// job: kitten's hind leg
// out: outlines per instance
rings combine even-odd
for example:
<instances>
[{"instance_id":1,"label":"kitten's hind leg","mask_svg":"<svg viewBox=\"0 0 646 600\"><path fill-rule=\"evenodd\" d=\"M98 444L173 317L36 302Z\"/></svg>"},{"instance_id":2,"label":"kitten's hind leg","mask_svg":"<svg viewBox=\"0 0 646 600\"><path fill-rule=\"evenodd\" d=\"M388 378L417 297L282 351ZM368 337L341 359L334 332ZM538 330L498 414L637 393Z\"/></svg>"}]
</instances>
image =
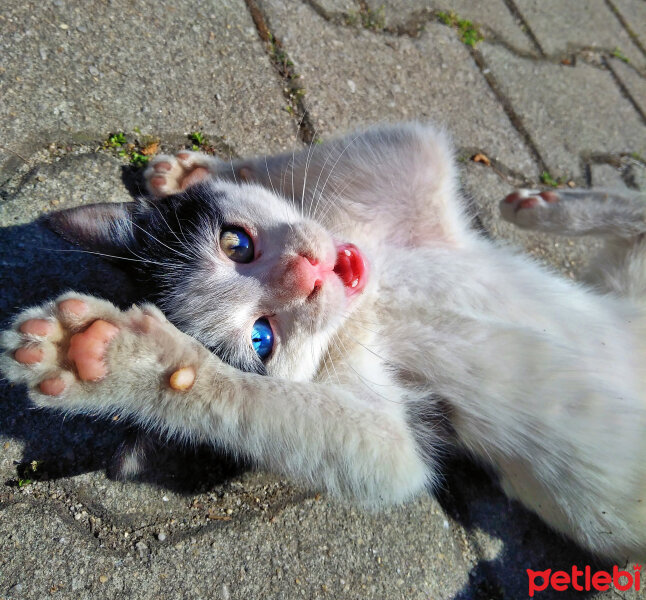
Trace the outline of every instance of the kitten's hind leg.
<instances>
[{"instance_id":1,"label":"kitten's hind leg","mask_svg":"<svg viewBox=\"0 0 646 600\"><path fill-rule=\"evenodd\" d=\"M592 189L561 189L538 192L540 191L522 189L514 192L501 201L500 208L503 218L519 227L563 235L578 235L601 234L627 238L646 232L646 196L627 190L620 192Z\"/></svg>"},{"instance_id":2,"label":"kitten's hind leg","mask_svg":"<svg viewBox=\"0 0 646 600\"><path fill-rule=\"evenodd\" d=\"M545 191L519 190L507 196L499 205L504 218L520 227L556 234L574 236L595 234L606 236L606 241L600 254L591 261L587 272L582 276L583 280L601 290L634 299L642 304L646 299L646 238L646 195L628 190L614 192L598 189L560 189Z\"/></svg>"}]
</instances>

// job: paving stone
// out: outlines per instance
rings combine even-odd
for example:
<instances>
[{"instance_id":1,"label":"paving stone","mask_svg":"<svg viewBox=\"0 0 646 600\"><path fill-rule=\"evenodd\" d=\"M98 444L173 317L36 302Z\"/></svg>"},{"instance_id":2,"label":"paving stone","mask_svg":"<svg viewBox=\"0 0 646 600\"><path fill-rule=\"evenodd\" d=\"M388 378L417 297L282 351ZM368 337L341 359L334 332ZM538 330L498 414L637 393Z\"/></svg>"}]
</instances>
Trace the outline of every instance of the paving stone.
<instances>
[{"instance_id":1,"label":"paving stone","mask_svg":"<svg viewBox=\"0 0 646 600\"><path fill-rule=\"evenodd\" d=\"M105 139L109 132L139 128L144 133L159 135L186 133L198 129L236 142L236 149L243 154L290 147L295 140L295 126L286 111L278 80L259 39L243 0L226 0L213 7L187 0L166 6L120 0L89 6L78 0L44 4L9 2L0 16L0 54L3 58L0 74L0 167L10 173L21 161L12 151L24 156L52 141Z\"/></svg>"},{"instance_id":2,"label":"paving stone","mask_svg":"<svg viewBox=\"0 0 646 600\"><path fill-rule=\"evenodd\" d=\"M627 24L637 37L641 44L642 48L646 48L646 3L642 0L612 0L612 3L624 19Z\"/></svg>"},{"instance_id":3,"label":"paving stone","mask_svg":"<svg viewBox=\"0 0 646 600\"><path fill-rule=\"evenodd\" d=\"M4 227L29 223L48 212L96 202L124 202L133 200L121 180L128 167L119 159L102 152L82 151L52 158L52 162L41 161L33 167L22 177L14 177L18 182L18 189L7 199L0 203L0 225Z\"/></svg>"},{"instance_id":4,"label":"paving stone","mask_svg":"<svg viewBox=\"0 0 646 600\"><path fill-rule=\"evenodd\" d=\"M593 186L600 187L605 187L613 189L621 189L626 187L622 177L621 170L606 164L601 164L591 166L591 177Z\"/></svg>"},{"instance_id":5,"label":"paving stone","mask_svg":"<svg viewBox=\"0 0 646 600\"><path fill-rule=\"evenodd\" d=\"M415 31L413 23L418 22L424 26L428 15L432 11L454 12L459 18L470 20L480 26L486 38L493 37L523 52L535 53L536 49L517 21L502 0L491 0L487 2L474 2L470 0L389 0L385 2L378 0L368 0L367 5L371 8L375 19L382 20L387 27L408 26L411 31Z\"/></svg>"},{"instance_id":6,"label":"paving stone","mask_svg":"<svg viewBox=\"0 0 646 600\"><path fill-rule=\"evenodd\" d=\"M121 547L111 548L107 541L93 538L84 517L76 520L60 502L51 500L37 502L22 491L4 510L0 525L0 547L3 577L0 582L0 593L15 597L40 599L56 592L60 598L229 598L294 597L289 594L314 598L330 597L451 598L467 583L467 575L475 560L458 525L448 522L434 502L427 499L376 517L320 501L309 501L298 507L289 507L270 518L258 518L245 523L214 522L199 533L160 540L149 531L135 534ZM419 527L420 518L430 514L440 521L440 527L429 531ZM331 512L338 518L330 521Z\"/></svg>"},{"instance_id":7,"label":"paving stone","mask_svg":"<svg viewBox=\"0 0 646 600\"><path fill-rule=\"evenodd\" d=\"M645 57L633 42L630 36L607 6L604 0L587 0L583 2L563 2L559 0L516 0L516 4L547 55L557 55L584 47L613 51L617 47L633 62L642 68L646 63Z\"/></svg>"},{"instance_id":8,"label":"paving stone","mask_svg":"<svg viewBox=\"0 0 646 600\"><path fill-rule=\"evenodd\" d=\"M580 155L588 153L642 152L646 141L646 127L630 102L623 96L608 72L579 62L575 68L546 62L520 58L500 47L483 45L481 49L486 61L505 95L521 119L553 176L581 177Z\"/></svg>"},{"instance_id":9,"label":"paving stone","mask_svg":"<svg viewBox=\"0 0 646 600\"><path fill-rule=\"evenodd\" d=\"M263 2L271 24L298 71L306 91L305 102L319 134L324 137L340 130L348 130L364 124L411 119L431 119L449 128L459 146L479 148L493 158L498 158L511 168L530 174L537 171L528 151L476 66L465 46L459 42L451 29L436 23L430 23L418 39L392 36L349 27L339 27L327 22L304 4L287 5L277 0ZM309 34L306 40L301 34L306 28Z\"/></svg>"},{"instance_id":10,"label":"paving stone","mask_svg":"<svg viewBox=\"0 0 646 600\"><path fill-rule=\"evenodd\" d=\"M637 104L641 110L645 120L646 118L646 76L642 75L638 72L631 65L615 58L609 59L609 64L613 71L627 89L633 99Z\"/></svg>"},{"instance_id":11,"label":"paving stone","mask_svg":"<svg viewBox=\"0 0 646 600\"><path fill-rule=\"evenodd\" d=\"M359 6L355 0L320 0L315 3L324 10L330 13L336 13L355 14L359 12Z\"/></svg>"}]
</instances>

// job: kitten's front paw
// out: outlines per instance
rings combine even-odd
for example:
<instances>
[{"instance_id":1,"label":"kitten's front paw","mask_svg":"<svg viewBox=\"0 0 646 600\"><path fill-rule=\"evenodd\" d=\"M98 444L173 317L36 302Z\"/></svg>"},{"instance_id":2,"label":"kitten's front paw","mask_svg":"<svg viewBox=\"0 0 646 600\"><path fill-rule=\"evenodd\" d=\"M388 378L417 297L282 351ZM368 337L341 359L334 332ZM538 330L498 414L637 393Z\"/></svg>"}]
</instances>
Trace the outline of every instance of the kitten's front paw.
<instances>
[{"instance_id":1,"label":"kitten's front paw","mask_svg":"<svg viewBox=\"0 0 646 600\"><path fill-rule=\"evenodd\" d=\"M166 155L159 155L153 159L145 171L144 178L147 190L153 197L163 197L182 192L188 187L202 181L215 173L215 166L218 160L203 153L185 150L178 153L174 156Z\"/></svg>"},{"instance_id":2,"label":"kitten's front paw","mask_svg":"<svg viewBox=\"0 0 646 600\"><path fill-rule=\"evenodd\" d=\"M557 191L542 191L524 189L520 189L510 194L500 202L500 211L504 219L523 228L535 228L541 224L545 217L547 212L553 204L559 202L560 198Z\"/></svg>"},{"instance_id":3,"label":"kitten's front paw","mask_svg":"<svg viewBox=\"0 0 646 600\"><path fill-rule=\"evenodd\" d=\"M116 410L125 398L138 393L154 393L158 390L185 390L190 388L195 378L192 343L187 344L183 336L152 306L121 311L106 301L78 294L68 294L55 301L24 312L16 320L12 329L3 334L2 344L5 350L0 366L8 380L28 384L30 398L39 405L56 407L79 412L91 412L106 403Z\"/></svg>"}]
</instances>

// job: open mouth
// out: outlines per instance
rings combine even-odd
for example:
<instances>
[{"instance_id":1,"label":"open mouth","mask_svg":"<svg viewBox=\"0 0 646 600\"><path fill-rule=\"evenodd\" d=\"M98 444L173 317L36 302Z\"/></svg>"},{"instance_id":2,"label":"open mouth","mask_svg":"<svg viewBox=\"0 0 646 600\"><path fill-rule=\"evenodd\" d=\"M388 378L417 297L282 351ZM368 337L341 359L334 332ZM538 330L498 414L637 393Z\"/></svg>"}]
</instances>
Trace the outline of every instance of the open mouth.
<instances>
[{"instance_id":1,"label":"open mouth","mask_svg":"<svg viewBox=\"0 0 646 600\"><path fill-rule=\"evenodd\" d=\"M357 247L351 243L342 244L337 247L337 259L334 267L334 271L341 280L346 289L346 295L352 295L362 291L365 286L367 279L367 265L363 256Z\"/></svg>"}]
</instances>

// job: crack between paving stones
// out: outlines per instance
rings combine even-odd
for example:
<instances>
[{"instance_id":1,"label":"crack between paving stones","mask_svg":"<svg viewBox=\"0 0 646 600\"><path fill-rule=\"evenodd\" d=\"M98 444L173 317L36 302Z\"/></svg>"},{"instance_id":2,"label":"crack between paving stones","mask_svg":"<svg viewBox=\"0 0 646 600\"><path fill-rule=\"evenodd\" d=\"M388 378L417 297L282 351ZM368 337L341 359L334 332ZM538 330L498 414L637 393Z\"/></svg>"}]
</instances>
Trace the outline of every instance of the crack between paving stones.
<instances>
[{"instance_id":1,"label":"crack between paving stones","mask_svg":"<svg viewBox=\"0 0 646 600\"><path fill-rule=\"evenodd\" d=\"M631 39L633 43L637 46L644 56L646 56L646 49L635 32L630 26L629 24L621 13L616 7L611 0L605 0L605 4L618 20L620 24L627 33Z\"/></svg>"},{"instance_id":2,"label":"crack between paving stones","mask_svg":"<svg viewBox=\"0 0 646 600\"><path fill-rule=\"evenodd\" d=\"M501 161L495 158L491 157L489 151L480 147L470 147L462 146L455 149L458 157L458 163L464 163L471 162L483 168L490 169L502 180L511 185L517 187L535 187L537 184L535 180L529 178L524 174L509 167ZM473 158L479 154L485 155L490 162L490 166L473 160Z\"/></svg>"},{"instance_id":3,"label":"crack between paving stones","mask_svg":"<svg viewBox=\"0 0 646 600\"><path fill-rule=\"evenodd\" d=\"M358 25L349 13L340 11L332 12L325 9L315 0L301 0L301 2L312 9L319 17L332 24L353 29L361 29L377 35L416 38L423 32L423 26L429 22L435 22L448 26L439 19L438 14L443 11L435 9L424 9L412 12L398 24L377 28ZM605 48L583 45L569 46L567 51L549 55L544 52L536 40L538 55L519 48L510 43L496 31L485 25L478 25L486 34L484 42L493 46L501 46L518 58L524 59L539 63L545 63L574 66L564 62L570 60L579 58L590 66L605 71L604 65L588 60L588 56L592 54L596 56L612 55L614 48ZM645 80L646 75L633 65L628 62L627 67L632 68L636 75ZM520 13L516 14L508 5L510 12L526 26L526 22Z\"/></svg>"},{"instance_id":4,"label":"crack between paving stones","mask_svg":"<svg viewBox=\"0 0 646 600\"><path fill-rule=\"evenodd\" d=\"M528 22L513 0L503 0L507 8L514 18L521 23L521 29L523 32L530 40L541 57L547 56L539 41Z\"/></svg>"},{"instance_id":5,"label":"crack between paving stones","mask_svg":"<svg viewBox=\"0 0 646 600\"><path fill-rule=\"evenodd\" d=\"M62 163L68 164L74 160L99 155L107 156L116 160L119 166L127 168L131 167L130 163L120 160L112 149L104 147L104 139L99 139L95 141L78 144L62 142L55 142L61 145L60 149L48 159L32 160L33 156L42 152L50 143L45 144L45 148L39 148L26 158L21 157L27 167L26 171L21 174L14 173L9 175L0 182L0 202L4 203L12 201L33 179L41 167L49 167ZM224 156L226 160L240 158L239 153L223 139L217 136L210 136L209 140L213 141L217 157ZM183 149L182 145L186 145L186 135L176 135L165 141L163 145L173 148Z\"/></svg>"},{"instance_id":6,"label":"crack between paving stones","mask_svg":"<svg viewBox=\"0 0 646 600\"><path fill-rule=\"evenodd\" d=\"M531 136L525 127L520 117L516 112L507 98L502 91L496 79L488 67L481 53L476 48L469 48L470 53L485 80L500 103L504 111L510 120L513 126L518 132L538 164L541 171L549 171L545 162Z\"/></svg>"},{"instance_id":7,"label":"crack between paving stones","mask_svg":"<svg viewBox=\"0 0 646 600\"><path fill-rule=\"evenodd\" d=\"M288 112L295 118L299 139L306 144L310 144L316 141L316 130L313 124L312 119L305 105L303 98L305 91L298 81L299 77L297 69L285 50L280 39L275 36L271 31L268 18L256 0L245 0L246 4L259 36L265 48L268 57L281 82L284 96L288 104Z\"/></svg>"},{"instance_id":8,"label":"crack between paving stones","mask_svg":"<svg viewBox=\"0 0 646 600\"><path fill-rule=\"evenodd\" d=\"M646 126L646 114L637 101L623 82L619 75L613 67L610 61L606 58L602 56L602 62L609 72L612 78L622 94L631 104L641 118Z\"/></svg>"},{"instance_id":9,"label":"crack between paving stones","mask_svg":"<svg viewBox=\"0 0 646 600\"><path fill-rule=\"evenodd\" d=\"M513 186L534 186L539 185L539 181L529 178L524 174L508 166L503 162L491 156L495 151L476 146L460 146L456 148L459 163L471 160L476 154L484 154L490 161L491 165L482 167L492 169L498 177ZM6 184L14 188L12 192L0 189L0 197L5 201L10 201L22 191L24 187L32 182L34 175L38 173L39 169L44 166L51 166L54 162L44 161L38 161L26 172L19 176L16 183L12 183L15 176L8 179ZM631 157L630 153L612 154L593 153L584 155L583 159L587 161L590 156L595 163L616 164L620 161ZM82 153L58 156L58 162L66 162L71 158L86 158L98 153L113 156L108 152L103 152L98 149Z\"/></svg>"}]
</instances>

